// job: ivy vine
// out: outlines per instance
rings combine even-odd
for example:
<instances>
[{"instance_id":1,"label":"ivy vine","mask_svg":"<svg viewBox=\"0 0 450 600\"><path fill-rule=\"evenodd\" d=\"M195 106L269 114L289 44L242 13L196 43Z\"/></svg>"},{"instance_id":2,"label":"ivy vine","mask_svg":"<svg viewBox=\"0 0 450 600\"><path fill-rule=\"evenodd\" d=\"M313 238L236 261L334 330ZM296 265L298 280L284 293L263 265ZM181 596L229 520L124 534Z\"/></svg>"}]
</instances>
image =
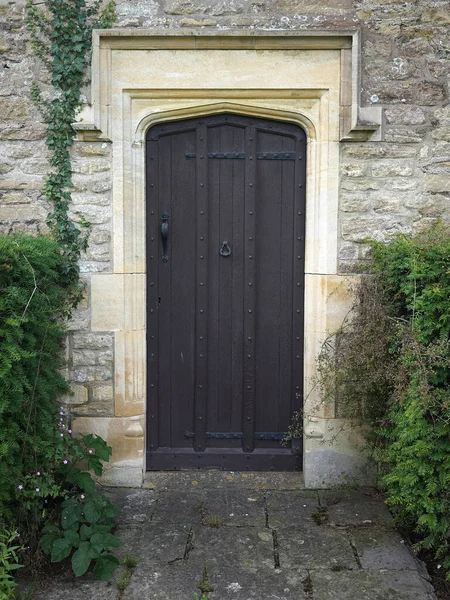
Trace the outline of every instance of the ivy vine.
<instances>
[{"instance_id":1,"label":"ivy vine","mask_svg":"<svg viewBox=\"0 0 450 600\"><path fill-rule=\"evenodd\" d=\"M49 163L51 168L45 180L43 192L53 207L47 218L47 223L67 260L65 275L68 287L79 281L78 261L82 252L87 248L89 229L89 223L83 218L79 227L69 219L69 206L71 199L72 175L70 150L76 133L72 125L81 106L81 91L86 82L86 68L90 60L92 29L111 27L115 19L115 1L110 0L105 3L101 0L41 0L38 4L28 0L26 6L26 26L30 34L33 51L42 60L50 75L52 88L49 98L45 97L37 83L33 83L31 94L33 100L37 105L47 125L46 143L50 152Z\"/></svg>"}]
</instances>

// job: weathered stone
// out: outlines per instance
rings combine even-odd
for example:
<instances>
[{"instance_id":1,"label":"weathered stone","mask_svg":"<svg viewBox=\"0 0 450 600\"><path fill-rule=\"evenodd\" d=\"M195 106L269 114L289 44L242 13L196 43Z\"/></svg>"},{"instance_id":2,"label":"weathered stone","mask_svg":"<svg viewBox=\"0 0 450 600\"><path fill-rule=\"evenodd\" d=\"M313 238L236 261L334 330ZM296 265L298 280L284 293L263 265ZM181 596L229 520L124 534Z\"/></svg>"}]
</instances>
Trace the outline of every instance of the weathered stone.
<instances>
[{"instance_id":1,"label":"weathered stone","mask_svg":"<svg viewBox=\"0 0 450 600\"><path fill-rule=\"evenodd\" d=\"M104 367L96 366L83 366L78 368L74 369L73 374L73 378L74 382L81 383L91 382L108 381L112 380L112 374L111 370Z\"/></svg>"},{"instance_id":2,"label":"weathered stone","mask_svg":"<svg viewBox=\"0 0 450 600\"><path fill-rule=\"evenodd\" d=\"M218 23L214 20L210 19L200 19L188 18L184 18L179 21L179 25L182 27L206 27L214 26Z\"/></svg>"},{"instance_id":3,"label":"weathered stone","mask_svg":"<svg viewBox=\"0 0 450 600\"><path fill-rule=\"evenodd\" d=\"M434 117L438 120L440 125L450 125L450 106L448 106L441 108L437 109L434 113Z\"/></svg>"},{"instance_id":4,"label":"weathered stone","mask_svg":"<svg viewBox=\"0 0 450 600\"><path fill-rule=\"evenodd\" d=\"M410 102L413 100L414 90L414 86L409 81L403 82L394 81L392 82L386 82L378 84L371 92L377 94L381 102L391 102L395 103L400 102ZM418 101L418 105L422 103Z\"/></svg>"},{"instance_id":5,"label":"weathered stone","mask_svg":"<svg viewBox=\"0 0 450 600\"><path fill-rule=\"evenodd\" d=\"M362 216L346 217L342 219L341 228L342 238L347 241L359 242L363 242L370 238L382 241L388 236L394 233L406 233L410 230L410 226L407 220L402 217L389 215L389 217L383 215L371 216L360 215Z\"/></svg>"},{"instance_id":6,"label":"weathered stone","mask_svg":"<svg viewBox=\"0 0 450 600\"><path fill-rule=\"evenodd\" d=\"M381 192L372 198L374 212L387 213L397 213L402 211L402 206L399 198L397 194L392 195L386 192Z\"/></svg>"},{"instance_id":7,"label":"weathered stone","mask_svg":"<svg viewBox=\"0 0 450 600\"><path fill-rule=\"evenodd\" d=\"M41 189L43 182L43 176L32 176L24 174L18 174L15 176L10 174L8 178L2 178L1 183L1 187L5 190L37 190Z\"/></svg>"},{"instance_id":8,"label":"weathered stone","mask_svg":"<svg viewBox=\"0 0 450 600\"><path fill-rule=\"evenodd\" d=\"M96 385L91 387L92 398L93 402L98 403L103 403L108 404L112 406L113 401L114 397L114 391L112 386L106 386Z\"/></svg>"},{"instance_id":9,"label":"weathered stone","mask_svg":"<svg viewBox=\"0 0 450 600\"><path fill-rule=\"evenodd\" d=\"M95 244L103 244L109 242L111 238L111 234L108 230L96 228L93 228L93 229L90 234L89 238L89 242Z\"/></svg>"},{"instance_id":10,"label":"weathered stone","mask_svg":"<svg viewBox=\"0 0 450 600\"><path fill-rule=\"evenodd\" d=\"M414 146L409 146L383 143L373 144L367 143L369 144L350 144L343 147L343 156L348 157L352 157L360 159L383 158L405 158L417 156L418 152L417 148Z\"/></svg>"},{"instance_id":11,"label":"weathered stone","mask_svg":"<svg viewBox=\"0 0 450 600\"><path fill-rule=\"evenodd\" d=\"M344 179L341 184L342 190L365 192L363 191L374 190L379 189L381 185L379 181L371 179Z\"/></svg>"},{"instance_id":12,"label":"weathered stone","mask_svg":"<svg viewBox=\"0 0 450 600\"><path fill-rule=\"evenodd\" d=\"M431 106L443 101L446 96L443 85L439 83L429 82L422 82L424 83L419 83L415 89L415 95L417 104L423 105L427 105Z\"/></svg>"},{"instance_id":13,"label":"weathered stone","mask_svg":"<svg viewBox=\"0 0 450 600\"><path fill-rule=\"evenodd\" d=\"M100 333L82 333L78 334L73 334L73 344L74 348L79 349L88 349L99 350L112 349L113 345L113 336L108 334Z\"/></svg>"},{"instance_id":14,"label":"weathered stone","mask_svg":"<svg viewBox=\"0 0 450 600\"><path fill-rule=\"evenodd\" d=\"M9 204L2 206L0 204L0 222L17 223L33 223L45 221L48 212L41 206L34 206L32 212L27 204L21 204L23 203L15 205Z\"/></svg>"},{"instance_id":15,"label":"weathered stone","mask_svg":"<svg viewBox=\"0 0 450 600\"><path fill-rule=\"evenodd\" d=\"M77 154L81 156L87 157L98 156L108 156L110 153L110 144L100 142L95 144L92 143L88 144L84 143L80 143L76 144L75 149Z\"/></svg>"},{"instance_id":16,"label":"weathered stone","mask_svg":"<svg viewBox=\"0 0 450 600\"><path fill-rule=\"evenodd\" d=\"M438 140L450 141L450 125L447 125L447 126L435 128L432 130L431 135L432 138Z\"/></svg>"},{"instance_id":17,"label":"weathered stone","mask_svg":"<svg viewBox=\"0 0 450 600\"><path fill-rule=\"evenodd\" d=\"M84 404L88 402L88 390L85 386L79 385L72 385L71 390L73 394L66 397L66 402L71 405L79 405Z\"/></svg>"},{"instance_id":18,"label":"weathered stone","mask_svg":"<svg viewBox=\"0 0 450 600\"><path fill-rule=\"evenodd\" d=\"M10 192L8 193L4 192L0 192L0 204L30 204L31 199L26 193L22 192Z\"/></svg>"},{"instance_id":19,"label":"weathered stone","mask_svg":"<svg viewBox=\"0 0 450 600\"><path fill-rule=\"evenodd\" d=\"M437 193L442 192L450 192L450 185L449 176L446 174L424 174L423 181L424 189L429 192Z\"/></svg>"},{"instance_id":20,"label":"weathered stone","mask_svg":"<svg viewBox=\"0 0 450 600\"><path fill-rule=\"evenodd\" d=\"M14 163L6 159L0 157L0 175L5 174L13 170L14 168Z\"/></svg>"},{"instance_id":21,"label":"weathered stone","mask_svg":"<svg viewBox=\"0 0 450 600\"><path fill-rule=\"evenodd\" d=\"M425 115L423 110L419 108L415 107L397 107L386 108L385 112L387 123L399 124L404 125L419 125L425 122Z\"/></svg>"},{"instance_id":22,"label":"weathered stone","mask_svg":"<svg viewBox=\"0 0 450 600\"><path fill-rule=\"evenodd\" d=\"M0 114L3 120L14 120L21 121L27 118L29 114L29 109L30 103L24 99L18 98L0 98Z\"/></svg>"},{"instance_id":23,"label":"weathered stone","mask_svg":"<svg viewBox=\"0 0 450 600\"><path fill-rule=\"evenodd\" d=\"M418 208L418 212L423 216L432 216L434 217L441 216L443 217L449 214L450 208L450 197L437 194L432 194L427 196L420 196L417 202Z\"/></svg>"},{"instance_id":24,"label":"weathered stone","mask_svg":"<svg viewBox=\"0 0 450 600\"><path fill-rule=\"evenodd\" d=\"M89 204L78 206L74 203L71 207L70 214L71 218L76 222L81 222L84 218L88 221L93 224L104 224L109 222L111 217L111 212L109 207L97 206Z\"/></svg>"},{"instance_id":25,"label":"weathered stone","mask_svg":"<svg viewBox=\"0 0 450 600\"><path fill-rule=\"evenodd\" d=\"M450 25L450 10L447 6L443 6L439 8L427 8L423 11L422 16L422 22L431 22L436 23L440 25Z\"/></svg>"},{"instance_id":26,"label":"weathered stone","mask_svg":"<svg viewBox=\"0 0 450 600\"><path fill-rule=\"evenodd\" d=\"M90 174L104 172L111 170L111 163L109 160L95 159L91 158L88 160L84 160L72 161L72 165L71 165L73 173L86 174Z\"/></svg>"},{"instance_id":27,"label":"weathered stone","mask_svg":"<svg viewBox=\"0 0 450 600\"><path fill-rule=\"evenodd\" d=\"M448 156L438 156L433 158L427 163L422 166L422 169L424 172L436 174L443 173L450 173L450 155Z\"/></svg>"},{"instance_id":28,"label":"weathered stone","mask_svg":"<svg viewBox=\"0 0 450 600\"><path fill-rule=\"evenodd\" d=\"M361 177L366 175L367 166L363 163L344 163L341 167L341 173L348 177Z\"/></svg>"},{"instance_id":29,"label":"weathered stone","mask_svg":"<svg viewBox=\"0 0 450 600\"><path fill-rule=\"evenodd\" d=\"M365 212L369 210L371 205L370 199L364 194L347 194L341 194L340 205L340 209L345 212Z\"/></svg>"},{"instance_id":30,"label":"weathered stone","mask_svg":"<svg viewBox=\"0 0 450 600\"><path fill-rule=\"evenodd\" d=\"M404 127L398 128L386 128L385 135L385 139L387 142L402 143L408 144L411 143L419 143L423 141L422 136L417 132L411 129Z\"/></svg>"},{"instance_id":31,"label":"weathered stone","mask_svg":"<svg viewBox=\"0 0 450 600\"><path fill-rule=\"evenodd\" d=\"M20 162L20 167L23 172L27 174L38 174L43 175L47 174L50 170L49 163L47 159L34 158L36 159L31 159Z\"/></svg>"},{"instance_id":32,"label":"weathered stone","mask_svg":"<svg viewBox=\"0 0 450 600\"><path fill-rule=\"evenodd\" d=\"M373 163L371 171L373 176L375 177L410 176L413 174L413 169L410 162L400 161L393 161L387 162L377 162Z\"/></svg>"},{"instance_id":33,"label":"weathered stone","mask_svg":"<svg viewBox=\"0 0 450 600\"><path fill-rule=\"evenodd\" d=\"M391 190L415 190L417 187L417 182L412 178L406 178L396 177L398 178L389 179L385 181L385 185L386 189Z\"/></svg>"},{"instance_id":34,"label":"weathered stone","mask_svg":"<svg viewBox=\"0 0 450 600\"><path fill-rule=\"evenodd\" d=\"M111 198L106 194L85 194L77 192L73 192L72 195L72 200L74 205L82 205L89 204L99 206L107 206L111 204Z\"/></svg>"}]
</instances>

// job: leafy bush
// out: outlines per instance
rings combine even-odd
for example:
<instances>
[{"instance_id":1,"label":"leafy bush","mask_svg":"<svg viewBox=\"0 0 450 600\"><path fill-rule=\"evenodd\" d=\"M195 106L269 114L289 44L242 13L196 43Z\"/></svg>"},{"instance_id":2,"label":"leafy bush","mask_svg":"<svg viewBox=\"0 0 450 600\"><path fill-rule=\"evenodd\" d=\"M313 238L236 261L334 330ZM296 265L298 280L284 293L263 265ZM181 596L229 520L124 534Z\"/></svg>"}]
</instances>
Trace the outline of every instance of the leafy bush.
<instances>
[{"instance_id":1,"label":"leafy bush","mask_svg":"<svg viewBox=\"0 0 450 600\"><path fill-rule=\"evenodd\" d=\"M64 317L70 312L73 296L65 276L67 259L61 253L58 245L44 236L14 235L0 238L0 519L9 526L19 530L21 544L37 551L40 536L42 550L51 556L53 563L72 555L72 566L76 575L82 575L95 562L94 573L102 579L109 578L119 562L108 550L120 546L120 540L111 533L117 509L105 498L97 494L90 471L101 476L104 462L109 460L112 451L101 438L93 435L86 435L80 439L73 437L64 406L59 406L58 397L68 391L68 384L59 372L63 364Z\"/></svg>"},{"instance_id":2,"label":"leafy bush","mask_svg":"<svg viewBox=\"0 0 450 600\"><path fill-rule=\"evenodd\" d=\"M17 552L21 548L17 545L13 545L17 537L17 532L12 532L4 529L0 529L0 598L5 600L14 598L16 585L11 572L23 567L19 563Z\"/></svg>"},{"instance_id":3,"label":"leafy bush","mask_svg":"<svg viewBox=\"0 0 450 600\"><path fill-rule=\"evenodd\" d=\"M60 419L57 398L68 391L68 385L59 370L63 366L62 345L65 334L61 319L68 310L68 293L61 280L66 261L62 258L57 244L43 236L33 237L22 235L0 236L0 483L0 516L11 516L22 474L37 471L42 466L41 457L52 454L56 436L60 433L54 428Z\"/></svg>"},{"instance_id":4,"label":"leafy bush","mask_svg":"<svg viewBox=\"0 0 450 600\"><path fill-rule=\"evenodd\" d=\"M398 235L385 244L372 242L367 266L372 275L364 276L355 291L355 304L350 317L339 332L325 343L319 362L319 380L326 398L336 397L340 413L370 426L368 438L375 457L382 467L381 480L386 492L386 500L393 508L399 520L412 531L417 541L416 548L431 548L450 574L450 550L448 536L450 528L450 238L448 226L439 222L431 229L413 236Z\"/></svg>"}]
</instances>

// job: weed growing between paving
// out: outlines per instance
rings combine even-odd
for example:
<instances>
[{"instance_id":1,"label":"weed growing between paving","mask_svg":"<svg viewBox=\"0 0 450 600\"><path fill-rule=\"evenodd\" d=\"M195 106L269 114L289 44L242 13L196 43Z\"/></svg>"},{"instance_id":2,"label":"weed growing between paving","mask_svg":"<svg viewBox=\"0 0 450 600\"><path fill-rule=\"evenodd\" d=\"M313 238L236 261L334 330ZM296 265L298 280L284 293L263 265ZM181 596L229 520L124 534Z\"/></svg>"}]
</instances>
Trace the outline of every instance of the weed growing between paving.
<instances>
[{"instance_id":1,"label":"weed growing between paving","mask_svg":"<svg viewBox=\"0 0 450 600\"><path fill-rule=\"evenodd\" d=\"M371 251L367 259L367 272L355 289L355 304L344 325L324 343L318 365L318 382L325 402L334 402L338 416L345 417L352 423L363 426L372 455L380 466L380 482L386 492L386 499L401 524L413 533L416 549L430 549L450 578L450 550L448 536L450 525L450 496L447 489L450 476L450 238L448 225L438 223L428 230L414 235L397 235L387 243L370 242Z\"/></svg>"}]
</instances>

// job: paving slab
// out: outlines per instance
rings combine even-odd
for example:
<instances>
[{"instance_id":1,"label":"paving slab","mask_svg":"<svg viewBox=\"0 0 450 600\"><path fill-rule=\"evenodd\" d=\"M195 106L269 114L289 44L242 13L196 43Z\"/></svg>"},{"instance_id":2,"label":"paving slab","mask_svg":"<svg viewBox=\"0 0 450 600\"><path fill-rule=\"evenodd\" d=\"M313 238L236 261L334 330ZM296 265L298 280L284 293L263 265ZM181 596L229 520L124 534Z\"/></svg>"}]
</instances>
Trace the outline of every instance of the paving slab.
<instances>
[{"instance_id":1,"label":"paving slab","mask_svg":"<svg viewBox=\"0 0 450 600\"><path fill-rule=\"evenodd\" d=\"M339 525L347 526L350 525L381 524L393 527L393 519L386 506L381 499L371 494L353 490L327 490L319 492L319 502L321 507L326 509L329 522Z\"/></svg>"},{"instance_id":2,"label":"paving slab","mask_svg":"<svg viewBox=\"0 0 450 600\"><path fill-rule=\"evenodd\" d=\"M303 490L297 474L255 474L195 472L196 473L157 474L147 479L148 489L111 488L103 492L121 508L116 533L124 542L117 552L118 556L132 555L138 562L127 588L120 594L116 584L124 570L119 570L111 582L98 582L89 573L77 580L72 574L69 563L66 569L41 584L33 596L33 600L193 600L205 566L212 589L209 600L431 600L435 597L424 570L393 527L391 516L380 498L363 492L350 490L314 491Z\"/></svg>"},{"instance_id":3,"label":"paving slab","mask_svg":"<svg viewBox=\"0 0 450 600\"><path fill-rule=\"evenodd\" d=\"M436 598L431 587L416 573L409 571L395 571L383 570L379 572L367 571L362 570L349 572L328 572L319 570L311 572L311 597L318 600L432 600Z\"/></svg>"},{"instance_id":4,"label":"paving slab","mask_svg":"<svg viewBox=\"0 0 450 600\"><path fill-rule=\"evenodd\" d=\"M297 526L278 528L276 532L280 562L282 568L300 569L310 569L353 570L358 568L358 563L348 535L344 532L322 525L320 526L306 522L302 528Z\"/></svg>"},{"instance_id":5,"label":"paving slab","mask_svg":"<svg viewBox=\"0 0 450 600\"><path fill-rule=\"evenodd\" d=\"M418 563L414 557L399 533L392 529L386 529L376 526L362 529L355 529L349 532L352 544L357 554L360 565L364 569L373 569L378 570L382 569L399 570L417 570Z\"/></svg>"}]
</instances>

